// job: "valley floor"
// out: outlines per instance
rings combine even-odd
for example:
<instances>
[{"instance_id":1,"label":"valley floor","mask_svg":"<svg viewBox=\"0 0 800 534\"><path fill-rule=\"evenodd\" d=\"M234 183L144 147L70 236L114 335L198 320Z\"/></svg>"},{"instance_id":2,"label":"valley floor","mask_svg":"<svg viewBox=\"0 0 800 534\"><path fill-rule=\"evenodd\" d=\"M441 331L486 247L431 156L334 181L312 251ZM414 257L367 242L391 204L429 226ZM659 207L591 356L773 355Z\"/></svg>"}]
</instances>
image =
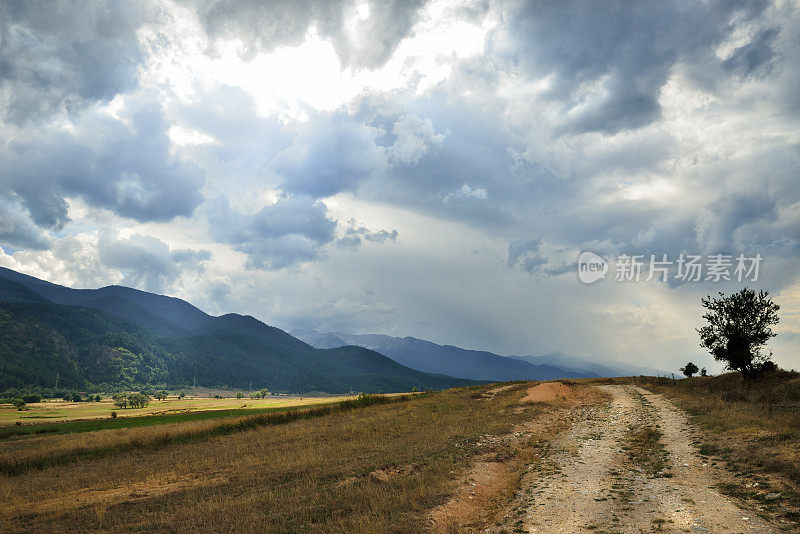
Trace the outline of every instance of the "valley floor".
<instances>
[{"instance_id":1,"label":"valley floor","mask_svg":"<svg viewBox=\"0 0 800 534\"><path fill-rule=\"evenodd\" d=\"M665 397L629 383L590 384L563 381L470 387L368 403L343 410L333 408L279 420L236 419L250 423L239 426L211 421L145 429L122 429L53 436L31 436L0 443L0 465L9 467L0 477L0 531L72 532L105 531L380 532L749 532L770 532L797 527L785 519L778 519L724 495L717 489L734 478L721 463L700 454L699 430ZM53 464L41 461L50 451L69 461Z\"/></svg>"},{"instance_id":2,"label":"valley floor","mask_svg":"<svg viewBox=\"0 0 800 534\"><path fill-rule=\"evenodd\" d=\"M44 428L57 432L74 431L74 427L81 426L93 429L91 424L79 425L62 425L69 422L97 420L100 427L108 424L112 412L116 413L118 419L137 419L136 423L128 420L127 424L145 426L159 423L158 416L174 416L180 414L204 414L210 417L227 415L234 411L242 415L275 409L285 409L331 403L355 397L344 395L314 396L286 396L259 398L236 398L232 396L220 398L193 396L182 398L172 395L163 400L151 400L148 406L140 408L119 408L110 397L97 402L72 402L48 399L42 402L28 404L22 412L11 404L0 404L0 436L27 433L35 433ZM126 423L116 420L117 427L124 427Z\"/></svg>"}]
</instances>

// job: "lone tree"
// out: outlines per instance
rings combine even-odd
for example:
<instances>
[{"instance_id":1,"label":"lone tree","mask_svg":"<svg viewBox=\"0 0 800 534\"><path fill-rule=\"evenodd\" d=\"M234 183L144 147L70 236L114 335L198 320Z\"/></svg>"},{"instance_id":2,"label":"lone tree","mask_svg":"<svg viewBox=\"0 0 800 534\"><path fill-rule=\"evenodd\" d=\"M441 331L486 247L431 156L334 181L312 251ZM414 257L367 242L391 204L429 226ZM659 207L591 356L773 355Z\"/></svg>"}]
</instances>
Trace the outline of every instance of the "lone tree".
<instances>
[{"instance_id":1,"label":"lone tree","mask_svg":"<svg viewBox=\"0 0 800 534\"><path fill-rule=\"evenodd\" d=\"M708 297L701 299L701 305L708 310L702 317L710 323L697 330L701 339L701 347L706 348L715 359L724 363L728 369L739 371L744 377L752 376L763 368L772 354L765 354L761 351L769 339L776 336L769 327L778 323L779 319L777 312L780 308L768 296L768 292L764 291L757 292L746 287L738 292L726 297L722 292L718 298Z\"/></svg>"},{"instance_id":2,"label":"lone tree","mask_svg":"<svg viewBox=\"0 0 800 534\"><path fill-rule=\"evenodd\" d=\"M679 369L685 376L690 378L700 370L693 362L689 362L683 367Z\"/></svg>"}]
</instances>

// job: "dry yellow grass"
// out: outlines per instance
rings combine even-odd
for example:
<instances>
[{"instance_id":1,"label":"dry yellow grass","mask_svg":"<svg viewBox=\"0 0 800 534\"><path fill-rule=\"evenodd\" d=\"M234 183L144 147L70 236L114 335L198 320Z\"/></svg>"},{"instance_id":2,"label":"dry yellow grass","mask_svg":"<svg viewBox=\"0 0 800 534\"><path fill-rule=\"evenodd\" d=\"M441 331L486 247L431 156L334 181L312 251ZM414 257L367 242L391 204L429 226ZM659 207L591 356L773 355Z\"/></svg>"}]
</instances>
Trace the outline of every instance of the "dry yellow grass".
<instances>
[{"instance_id":1,"label":"dry yellow grass","mask_svg":"<svg viewBox=\"0 0 800 534\"><path fill-rule=\"evenodd\" d=\"M204 434L231 422L249 418L240 416L229 418L179 423L148 427L117 429L58 435L41 435L25 436L4 441L0 449L0 471L13 471L16 466L44 463L50 460L57 464L59 458L65 456L75 456L101 450L124 449L132 446L137 447L151 446L158 443L167 443L178 438Z\"/></svg>"},{"instance_id":2,"label":"dry yellow grass","mask_svg":"<svg viewBox=\"0 0 800 534\"><path fill-rule=\"evenodd\" d=\"M516 424L548 406L531 406L514 410L529 384L521 384L483 399L480 394L488 388L465 388L415 397L409 401L368 407L330 415L157 448L131 449L100 457L79 457L67 464L0 477L1 530L28 531L94 531L99 530L202 531L221 530L285 532L303 530L326 532L420 531L426 511L445 501L459 472L465 470L478 449L478 436L506 433ZM163 427L94 435L90 446L100 446L119 439L147 439L149 432L174 431ZM73 446L74 442L48 441L43 436L27 442L38 451ZM378 469L392 469L398 466L413 466L383 481L368 475ZM87 433L73 439L87 439ZM24 447L13 452L25 454Z\"/></svg>"}]
</instances>

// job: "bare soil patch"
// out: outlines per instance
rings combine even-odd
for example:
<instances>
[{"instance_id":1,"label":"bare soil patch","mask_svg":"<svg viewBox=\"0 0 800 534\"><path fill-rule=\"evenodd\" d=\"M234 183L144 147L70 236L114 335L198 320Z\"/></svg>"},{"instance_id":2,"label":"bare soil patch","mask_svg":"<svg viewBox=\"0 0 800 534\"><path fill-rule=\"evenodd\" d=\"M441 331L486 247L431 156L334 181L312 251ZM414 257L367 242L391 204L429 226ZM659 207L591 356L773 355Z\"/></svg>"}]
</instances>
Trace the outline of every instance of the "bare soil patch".
<instances>
[{"instance_id":1,"label":"bare soil patch","mask_svg":"<svg viewBox=\"0 0 800 534\"><path fill-rule=\"evenodd\" d=\"M369 473L371 478L380 482L386 482L395 477L405 475L410 475L416 471L416 467L413 465L406 465L402 466L397 466L389 468L376 470Z\"/></svg>"},{"instance_id":2,"label":"bare soil patch","mask_svg":"<svg viewBox=\"0 0 800 534\"><path fill-rule=\"evenodd\" d=\"M527 390L526 396L520 400L520 404L543 402L550 402L558 400L565 400L574 394L574 387L561 382L546 382L532 387Z\"/></svg>"}]
</instances>

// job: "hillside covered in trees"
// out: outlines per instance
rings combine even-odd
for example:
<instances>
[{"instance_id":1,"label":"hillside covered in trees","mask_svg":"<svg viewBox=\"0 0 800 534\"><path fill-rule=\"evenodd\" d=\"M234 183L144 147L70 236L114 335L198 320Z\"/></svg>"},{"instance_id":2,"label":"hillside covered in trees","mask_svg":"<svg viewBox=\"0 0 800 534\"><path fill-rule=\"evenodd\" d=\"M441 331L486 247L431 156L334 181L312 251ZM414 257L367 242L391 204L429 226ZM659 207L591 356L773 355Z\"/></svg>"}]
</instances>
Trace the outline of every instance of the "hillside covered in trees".
<instances>
[{"instance_id":1,"label":"hillside covered in trees","mask_svg":"<svg viewBox=\"0 0 800 534\"><path fill-rule=\"evenodd\" d=\"M467 384L471 381L414 371L372 350L350 346L328 349L316 349L281 330L267 325L252 317L234 314L212 317L182 300L116 286L92 290L73 290L5 269L0 269L0 390L25 386L82 388L92 386L132 388L152 384L242 388L252 387L295 392L406 391L413 389L437 389Z\"/></svg>"}]
</instances>

